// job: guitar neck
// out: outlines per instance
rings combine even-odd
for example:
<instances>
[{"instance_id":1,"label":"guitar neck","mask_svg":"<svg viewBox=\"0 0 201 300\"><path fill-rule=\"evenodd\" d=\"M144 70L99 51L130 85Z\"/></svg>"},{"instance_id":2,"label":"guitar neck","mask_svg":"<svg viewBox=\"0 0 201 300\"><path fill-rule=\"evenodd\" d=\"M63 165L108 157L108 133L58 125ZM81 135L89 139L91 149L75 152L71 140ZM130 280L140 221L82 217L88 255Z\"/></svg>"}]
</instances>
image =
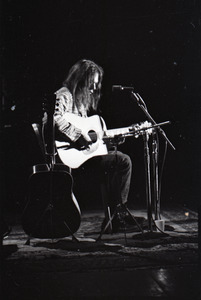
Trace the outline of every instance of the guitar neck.
<instances>
[{"instance_id":1,"label":"guitar neck","mask_svg":"<svg viewBox=\"0 0 201 300\"><path fill-rule=\"evenodd\" d=\"M130 133L134 132L134 128L130 126L131 127L126 127L115 129L110 129L105 131L105 136L109 138L112 138L117 135L122 135L126 136L128 134L132 134Z\"/></svg>"}]
</instances>

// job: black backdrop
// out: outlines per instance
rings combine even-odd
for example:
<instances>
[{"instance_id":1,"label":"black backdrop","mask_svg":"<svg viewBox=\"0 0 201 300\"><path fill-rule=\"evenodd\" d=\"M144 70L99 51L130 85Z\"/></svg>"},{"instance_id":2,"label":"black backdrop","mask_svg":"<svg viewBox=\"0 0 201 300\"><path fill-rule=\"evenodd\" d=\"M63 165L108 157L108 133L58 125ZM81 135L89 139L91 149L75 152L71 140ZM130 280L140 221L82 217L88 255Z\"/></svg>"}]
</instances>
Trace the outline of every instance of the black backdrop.
<instances>
[{"instance_id":1,"label":"black backdrop","mask_svg":"<svg viewBox=\"0 0 201 300\"><path fill-rule=\"evenodd\" d=\"M3 180L6 205L15 208L23 203L29 167L40 161L40 158L31 128L31 123L40 121L42 114L42 104L45 93L52 93L59 88L71 65L81 58L92 59L104 68L103 94L101 105L101 112L109 128L126 126L146 119L135 102L131 99L129 94L113 92L111 88L113 84L133 85L146 102L150 113L158 123L169 119L172 123L164 128L169 138L176 148L174 152L169 146L163 176L161 202L167 204L173 202L195 208L199 197L200 175L200 132L199 128L200 106L200 19L200 1L175 0L121 1L74 0L70 1L59 0L55 1L25 1L3 0L1 4L1 119ZM133 175L130 196L131 201L145 201L145 186L142 139L129 138L119 149L131 155L133 163ZM160 140L161 161L164 148L164 141Z\"/></svg>"}]
</instances>

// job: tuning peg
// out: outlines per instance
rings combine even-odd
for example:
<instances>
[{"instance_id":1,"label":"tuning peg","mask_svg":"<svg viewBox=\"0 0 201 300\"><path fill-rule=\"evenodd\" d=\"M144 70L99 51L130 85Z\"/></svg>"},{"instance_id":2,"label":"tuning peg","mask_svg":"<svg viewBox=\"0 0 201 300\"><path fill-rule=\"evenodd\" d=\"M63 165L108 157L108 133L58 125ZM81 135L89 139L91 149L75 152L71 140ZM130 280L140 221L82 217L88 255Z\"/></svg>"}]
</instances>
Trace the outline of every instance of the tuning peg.
<instances>
[{"instance_id":1,"label":"tuning peg","mask_svg":"<svg viewBox=\"0 0 201 300\"><path fill-rule=\"evenodd\" d=\"M143 130L142 134L145 130L147 134L151 135L153 132L153 128L149 128L152 126L152 123L147 121L145 121L141 123L140 126L142 130L143 128Z\"/></svg>"},{"instance_id":2,"label":"tuning peg","mask_svg":"<svg viewBox=\"0 0 201 300\"><path fill-rule=\"evenodd\" d=\"M131 130L129 130L134 132L134 137L137 138L139 137L140 133L140 129L141 129L139 124L135 124L131 125Z\"/></svg>"}]
</instances>

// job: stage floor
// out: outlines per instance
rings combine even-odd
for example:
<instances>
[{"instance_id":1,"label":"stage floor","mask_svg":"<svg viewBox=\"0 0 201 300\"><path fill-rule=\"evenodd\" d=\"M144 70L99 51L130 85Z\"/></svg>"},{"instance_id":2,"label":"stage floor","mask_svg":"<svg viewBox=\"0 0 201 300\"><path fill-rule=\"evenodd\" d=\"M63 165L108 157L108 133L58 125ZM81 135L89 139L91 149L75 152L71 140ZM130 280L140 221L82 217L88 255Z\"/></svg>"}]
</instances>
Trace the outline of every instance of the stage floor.
<instances>
[{"instance_id":1,"label":"stage floor","mask_svg":"<svg viewBox=\"0 0 201 300\"><path fill-rule=\"evenodd\" d=\"M100 227L104 216L102 211L83 211L80 229L75 234L77 241L69 237L53 240L32 238L29 245L25 245L28 238L19 223L13 225L11 233L3 242L3 273L4 299L24 299L28 300L37 299L78 299L84 297L101 298L106 297L142 299L144 297L164 297L168 299L199 299L199 288L200 279L198 269L198 216L196 212L180 206L176 206L161 210L161 216L166 225L165 230L166 236L151 236L145 225L143 229L143 234L137 229L130 233L103 234L100 240L97 240L100 235ZM146 217L146 210L140 209L131 212L136 216Z\"/></svg>"}]
</instances>

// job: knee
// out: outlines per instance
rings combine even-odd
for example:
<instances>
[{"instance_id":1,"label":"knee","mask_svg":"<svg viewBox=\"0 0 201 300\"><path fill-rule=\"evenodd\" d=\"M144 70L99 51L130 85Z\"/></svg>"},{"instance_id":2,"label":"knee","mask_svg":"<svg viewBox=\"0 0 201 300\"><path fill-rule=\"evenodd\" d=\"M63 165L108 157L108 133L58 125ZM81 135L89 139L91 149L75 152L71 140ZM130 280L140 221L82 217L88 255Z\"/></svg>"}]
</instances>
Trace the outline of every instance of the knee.
<instances>
[{"instance_id":1,"label":"knee","mask_svg":"<svg viewBox=\"0 0 201 300\"><path fill-rule=\"evenodd\" d=\"M125 156L125 163L130 170L132 167L132 162L130 156L129 157L126 153Z\"/></svg>"},{"instance_id":2,"label":"knee","mask_svg":"<svg viewBox=\"0 0 201 300\"><path fill-rule=\"evenodd\" d=\"M121 154L120 158L121 160L121 164L123 167L131 170L132 168L132 162L130 156L126 154Z\"/></svg>"}]
</instances>

